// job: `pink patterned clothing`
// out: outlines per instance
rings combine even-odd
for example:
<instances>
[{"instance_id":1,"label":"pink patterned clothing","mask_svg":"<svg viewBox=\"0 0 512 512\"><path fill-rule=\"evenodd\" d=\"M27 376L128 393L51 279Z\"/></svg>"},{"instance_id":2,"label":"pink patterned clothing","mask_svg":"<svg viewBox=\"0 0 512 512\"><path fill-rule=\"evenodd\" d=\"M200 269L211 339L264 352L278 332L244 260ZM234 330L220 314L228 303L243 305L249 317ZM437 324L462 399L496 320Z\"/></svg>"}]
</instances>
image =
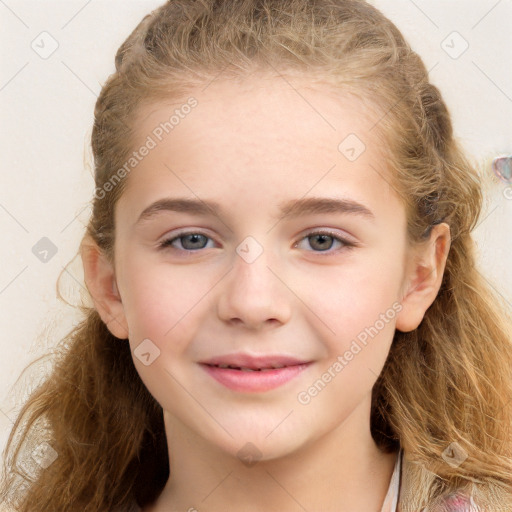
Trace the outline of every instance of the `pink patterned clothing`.
<instances>
[{"instance_id":1,"label":"pink patterned clothing","mask_svg":"<svg viewBox=\"0 0 512 512\"><path fill-rule=\"evenodd\" d=\"M445 506L449 512L479 512L480 510L475 504L472 499L462 496L454 496L447 499Z\"/></svg>"}]
</instances>

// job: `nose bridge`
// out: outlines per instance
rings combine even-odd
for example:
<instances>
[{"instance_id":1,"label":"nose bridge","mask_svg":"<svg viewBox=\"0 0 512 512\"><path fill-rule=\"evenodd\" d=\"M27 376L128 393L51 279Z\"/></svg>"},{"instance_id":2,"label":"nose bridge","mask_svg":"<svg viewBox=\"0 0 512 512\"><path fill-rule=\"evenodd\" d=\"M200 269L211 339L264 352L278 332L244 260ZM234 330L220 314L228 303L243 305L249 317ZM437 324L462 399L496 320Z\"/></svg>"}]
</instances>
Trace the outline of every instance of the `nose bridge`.
<instances>
[{"instance_id":1,"label":"nose bridge","mask_svg":"<svg viewBox=\"0 0 512 512\"><path fill-rule=\"evenodd\" d=\"M270 292L275 286L275 277L268 267L275 266L275 260L272 252L270 248L264 246L252 236L248 236L236 247L236 255L233 262L234 282L234 287L245 291L249 294L256 294L251 300L255 301L259 298L263 301L265 294Z\"/></svg>"},{"instance_id":2,"label":"nose bridge","mask_svg":"<svg viewBox=\"0 0 512 512\"><path fill-rule=\"evenodd\" d=\"M220 296L218 313L223 320L232 322L236 321L241 322L252 328L256 328L264 324L269 320L278 321L283 323L288 320L290 312L290 298L286 292L286 287L276 276L276 260L273 252L253 237L248 236L238 245L233 260L233 266L227 283Z\"/></svg>"}]
</instances>

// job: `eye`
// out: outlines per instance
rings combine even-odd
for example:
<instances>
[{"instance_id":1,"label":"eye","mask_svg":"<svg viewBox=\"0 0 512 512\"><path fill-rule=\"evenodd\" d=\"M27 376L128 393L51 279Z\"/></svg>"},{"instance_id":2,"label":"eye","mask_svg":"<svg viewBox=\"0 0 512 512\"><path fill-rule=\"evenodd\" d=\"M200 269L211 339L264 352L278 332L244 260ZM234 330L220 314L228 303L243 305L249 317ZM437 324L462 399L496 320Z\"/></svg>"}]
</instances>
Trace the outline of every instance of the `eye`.
<instances>
[{"instance_id":1,"label":"eye","mask_svg":"<svg viewBox=\"0 0 512 512\"><path fill-rule=\"evenodd\" d=\"M201 233L197 232L185 232L187 233L182 233L177 236L165 240L160 243L159 247L163 249L169 247L174 248L178 250L190 251L194 251L205 248L205 243L211 238ZM175 247L177 242L182 247Z\"/></svg>"},{"instance_id":2,"label":"eye","mask_svg":"<svg viewBox=\"0 0 512 512\"><path fill-rule=\"evenodd\" d=\"M332 253L343 249L347 250L356 246L356 244L327 231L317 231L309 234L296 243L294 247L298 246L300 242L311 239L309 245L313 248L313 252L332 254ZM159 245L160 249L171 248L181 251L191 252L206 248L208 241L213 239L202 233L198 232L183 232L171 238L162 241ZM338 250L330 250L337 242L338 244Z\"/></svg>"},{"instance_id":3,"label":"eye","mask_svg":"<svg viewBox=\"0 0 512 512\"><path fill-rule=\"evenodd\" d=\"M348 250L356 246L356 244L345 239L334 235L333 233L325 231L316 231L305 236L301 241L310 240L309 245L315 250L312 252L322 252L330 254L338 251L329 251L337 241L339 249L340 250L344 248ZM296 248L299 244L298 242L295 246Z\"/></svg>"}]
</instances>

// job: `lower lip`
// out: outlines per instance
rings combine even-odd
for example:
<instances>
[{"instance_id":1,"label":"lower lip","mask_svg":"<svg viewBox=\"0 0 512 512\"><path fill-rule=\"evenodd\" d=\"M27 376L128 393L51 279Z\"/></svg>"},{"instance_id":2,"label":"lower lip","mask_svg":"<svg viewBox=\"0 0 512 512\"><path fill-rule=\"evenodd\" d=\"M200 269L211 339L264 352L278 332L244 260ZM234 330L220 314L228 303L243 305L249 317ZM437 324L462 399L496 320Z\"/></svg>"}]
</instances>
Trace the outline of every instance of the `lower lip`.
<instances>
[{"instance_id":1,"label":"lower lip","mask_svg":"<svg viewBox=\"0 0 512 512\"><path fill-rule=\"evenodd\" d=\"M274 389L284 384L297 376L308 367L310 363L306 363L298 365L290 366L277 369L256 371L245 371L201 364L207 373L224 386L235 391L246 392L262 392Z\"/></svg>"}]
</instances>

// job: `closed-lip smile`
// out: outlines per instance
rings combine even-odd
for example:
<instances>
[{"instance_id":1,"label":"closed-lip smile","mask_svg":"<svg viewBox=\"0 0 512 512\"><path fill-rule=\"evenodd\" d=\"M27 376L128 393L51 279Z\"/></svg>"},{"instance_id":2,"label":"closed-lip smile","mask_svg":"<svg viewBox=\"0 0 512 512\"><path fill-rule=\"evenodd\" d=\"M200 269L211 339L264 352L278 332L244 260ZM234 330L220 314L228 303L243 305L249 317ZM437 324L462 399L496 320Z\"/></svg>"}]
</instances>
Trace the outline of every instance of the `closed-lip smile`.
<instances>
[{"instance_id":1,"label":"closed-lip smile","mask_svg":"<svg viewBox=\"0 0 512 512\"><path fill-rule=\"evenodd\" d=\"M261 392L270 390L282 385L289 381L306 369L311 363L311 361L284 355L271 355L257 356L241 353L236 353L215 357L199 363L206 372L221 384L235 391L246 392Z\"/></svg>"}]
</instances>

